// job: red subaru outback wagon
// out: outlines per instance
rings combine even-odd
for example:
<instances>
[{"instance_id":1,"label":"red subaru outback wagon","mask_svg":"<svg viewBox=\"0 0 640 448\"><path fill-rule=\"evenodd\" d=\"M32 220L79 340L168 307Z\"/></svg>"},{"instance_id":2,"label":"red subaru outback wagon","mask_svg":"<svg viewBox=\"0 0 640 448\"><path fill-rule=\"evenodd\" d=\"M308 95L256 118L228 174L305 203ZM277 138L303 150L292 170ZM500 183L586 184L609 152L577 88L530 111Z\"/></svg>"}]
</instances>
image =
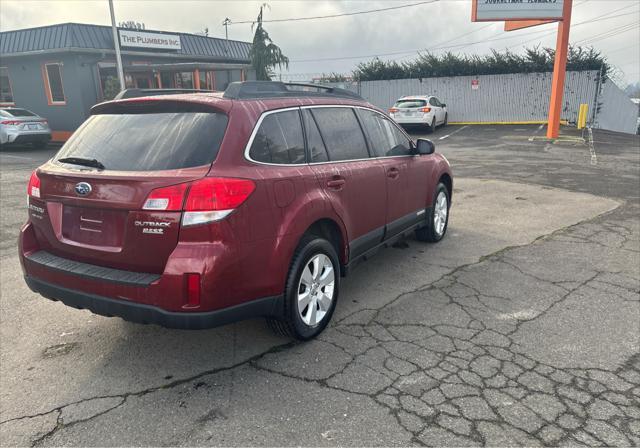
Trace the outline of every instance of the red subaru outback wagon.
<instances>
[{"instance_id":1,"label":"red subaru outback wagon","mask_svg":"<svg viewBox=\"0 0 640 448\"><path fill-rule=\"evenodd\" d=\"M419 240L438 242L446 232L452 192L452 176L448 162L427 139L414 142L380 110L349 91L331 88L315 88L271 82L234 83L223 93L191 93L122 99L95 105L86 121L52 159L34 171L28 185L29 219L20 231L19 251L26 282L33 291L72 307L140 323L153 323L172 328L202 329L257 316L266 316L274 329L302 340L314 337L326 327L335 308L342 278L354 265L374 254L378 249L414 232Z\"/></svg>"}]
</instances>

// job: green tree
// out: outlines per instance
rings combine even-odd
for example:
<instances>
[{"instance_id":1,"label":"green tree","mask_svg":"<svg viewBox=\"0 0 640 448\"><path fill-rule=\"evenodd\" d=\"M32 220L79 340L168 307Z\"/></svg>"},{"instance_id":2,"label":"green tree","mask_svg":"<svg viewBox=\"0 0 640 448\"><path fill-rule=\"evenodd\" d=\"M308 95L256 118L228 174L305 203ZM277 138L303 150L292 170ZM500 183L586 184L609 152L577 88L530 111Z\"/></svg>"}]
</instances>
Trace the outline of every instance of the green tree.
<instances>
[{"instance_id":1,"label":"green tree","mask_svg":"<svg viewBox=\"0 0 640 448\"><path fill-rule=\"evenodd\" d=\"M103 94L104 100L112 100L120 91L120 86L119 81L115 76L110 76L105 79Z\"/></svg>"},{"instance_id":2,"label":"green tree","mask_svg":"<svg viewBox=\"0 0 640 448\"><path fill-rule=\"evenodd\" d=\"M256 21L252 26L256 26L256 29L250 53L251 64L256 73L257 80L270 80L273 73L272 69L276 67L283 67L288 68L289 59L284 55L279 47L273 43L268 33L263 27L262 23L263 17L263 10L266 5L265 3L260 7L260 11Z\"/></svg>"},{"instance_id":3,"label":"green tree","mask_svg":"<svg viewBox=\"0 0 640 448\"><path fill-rule=\"evenodd\" d=\"M377 58L370 61L358 64L353 73L353 78L360 81L439 77L487 75L517 73L546 72L553 71L555 50L541 47L526 48L523 54L518 54L507 51L501 52L494 50L488 55L476 55L456 54L449 52L438 55L428 52L419 54L416 59L400 63L393 61L383 61ZM571 71L594 70L601 71L605 80L611 68L603 55L593 48L569 47L567 70Z\"/></svg>"}]
</instances>

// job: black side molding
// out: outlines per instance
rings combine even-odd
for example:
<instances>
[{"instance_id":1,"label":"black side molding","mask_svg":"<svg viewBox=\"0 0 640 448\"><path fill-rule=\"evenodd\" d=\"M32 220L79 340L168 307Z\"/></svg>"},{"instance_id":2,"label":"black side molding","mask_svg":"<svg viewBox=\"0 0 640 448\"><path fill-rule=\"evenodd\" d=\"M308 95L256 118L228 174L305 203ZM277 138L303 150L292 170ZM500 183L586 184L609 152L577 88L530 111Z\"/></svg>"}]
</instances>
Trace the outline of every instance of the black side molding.
<instances>
[{"instance_id":1,"label":"black side molding","mask_svg":"<svg viewBox=\"0 0 640 448\"><path fill-rule=\"evenodd\" d=\"M51 284L25 275L25 280L30 289L53 301L60 301L68 306L79 309L86 309L96 314L108 317L116 316L128 321L144 324L155 324L169 328L194 330L211 328L255 317L281 317L282 303L282 296L267 297L251 301L231 307L209 312L175 312L167 311L157 307L124 300L118 300L74 290Z\"/></svg>"},{"instance_id":2,"label":"black side molding","mask_svg":"<svg viewBox=\"0 0 640 448\"><path fill-rule=\"evenodd\" d=\"M91 279L145 287L158 280L161 276L158 274L134 272L104 267L62 258L45 251L41 250L25 256L26 259L33 263L68 274L80 276Z\"/></svg>"}]
</instances>

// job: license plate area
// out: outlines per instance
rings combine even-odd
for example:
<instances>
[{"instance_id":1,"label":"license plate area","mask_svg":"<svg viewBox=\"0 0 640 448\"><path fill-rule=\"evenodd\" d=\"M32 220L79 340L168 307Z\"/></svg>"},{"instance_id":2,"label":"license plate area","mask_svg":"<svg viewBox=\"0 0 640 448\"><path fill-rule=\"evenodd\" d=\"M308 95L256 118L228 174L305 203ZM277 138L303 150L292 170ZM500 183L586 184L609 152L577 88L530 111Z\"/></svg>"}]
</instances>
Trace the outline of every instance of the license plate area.
<instances>
[{"instance_id":1,"label":"license plate area","mask_svg":"<svg viewBox=\"0 0 640 448\"><path fill-rule=\"evenodd\" d=\"M78 243L97 247L120 248L122 245L127 216L127 211L119 211L95 209L82 207L77 207L65 205L63 210L62 225L62 235L64 239Z\"/></svg>"}]
</instances>

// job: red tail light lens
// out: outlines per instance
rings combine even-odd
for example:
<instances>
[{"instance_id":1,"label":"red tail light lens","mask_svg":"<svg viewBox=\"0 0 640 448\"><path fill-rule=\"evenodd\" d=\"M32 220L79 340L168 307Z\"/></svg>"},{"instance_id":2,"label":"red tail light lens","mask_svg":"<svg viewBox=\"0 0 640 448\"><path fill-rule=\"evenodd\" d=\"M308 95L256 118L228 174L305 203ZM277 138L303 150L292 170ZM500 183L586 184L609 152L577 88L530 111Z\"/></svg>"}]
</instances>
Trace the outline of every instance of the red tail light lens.
<instances>
[{"instance_id":1,"label":"red tail light lens","mask_svg":"<svg viewBox=\"0 0 640 448\"><path fill-rule=\"evenodd\" d=\"M399 109L397 108L390 108L389 111L389 113L395 113L399 111Z\"/></svg>"},{"instance_id":2,"label":"red tail light lens","mask_svg":"<svg viewBox=\"0 0 640 448\"><path fill-rule=\"evenodd\" d=\"M182 222L183 227L207 223L223 219L249 197L256 187L252 180L228 178L204 178L197 181L159 188L152 191L147 198L143 206L143 210L174 211L184 211Z\"/></svg>"},{"instance_id":3,"label":"red tail light lens","mask_svg":"<svg viewBox=\"0 0 640 448\"><path fill-rule=\"evenodd\" d=\"M21 124L21 121L5 120L6 121L1 121L0 124L12 126Z\"/></svg>"},{"instance_id":4,"label":"red tail light lens","mask_svg":"<svg viewBox=\"0 0 640 448\"><path fill-rule=\"evenodd\" d=\"M255 189L255 185L251 180L227 178L205 178L192 184L188 194L184 209L186 211L217 211L235 209L245 201Z\"/></svg>"},{"instance_id":5,"label":"red tail light lens","mask_svg":"<svg viewBox=\"0 0 640 448\"><path fill-rule=\"evenodd\" d=\"M187 183L180 184L156 189L151 192L147 198L143 206L143 210L181 211L185 192L188 186Z\"/></svg>"},{"instance_id":6,"label":"red tail light lens","mask_svg":"<svg viewBox=\"0 0 640 448\"><path fill-rule=\"evenodd\" d=\"M431 109L430 107L424 107L419 110L423 112L424 113L428 113L432 110Z\"/></svg>"},{"instance_id":7,"label":"red tail light lens","mask_svg":"<svg viewBox=\"0 0 640 448\"><path fill-rule=\"evenodd\" d=\"M37 175L36 171L34 170L31 175L30 179L29 180L27 191L28 196L38 198L40 198L40 187L41 183L39 178Z\"/></svg>"}]
</instances>

